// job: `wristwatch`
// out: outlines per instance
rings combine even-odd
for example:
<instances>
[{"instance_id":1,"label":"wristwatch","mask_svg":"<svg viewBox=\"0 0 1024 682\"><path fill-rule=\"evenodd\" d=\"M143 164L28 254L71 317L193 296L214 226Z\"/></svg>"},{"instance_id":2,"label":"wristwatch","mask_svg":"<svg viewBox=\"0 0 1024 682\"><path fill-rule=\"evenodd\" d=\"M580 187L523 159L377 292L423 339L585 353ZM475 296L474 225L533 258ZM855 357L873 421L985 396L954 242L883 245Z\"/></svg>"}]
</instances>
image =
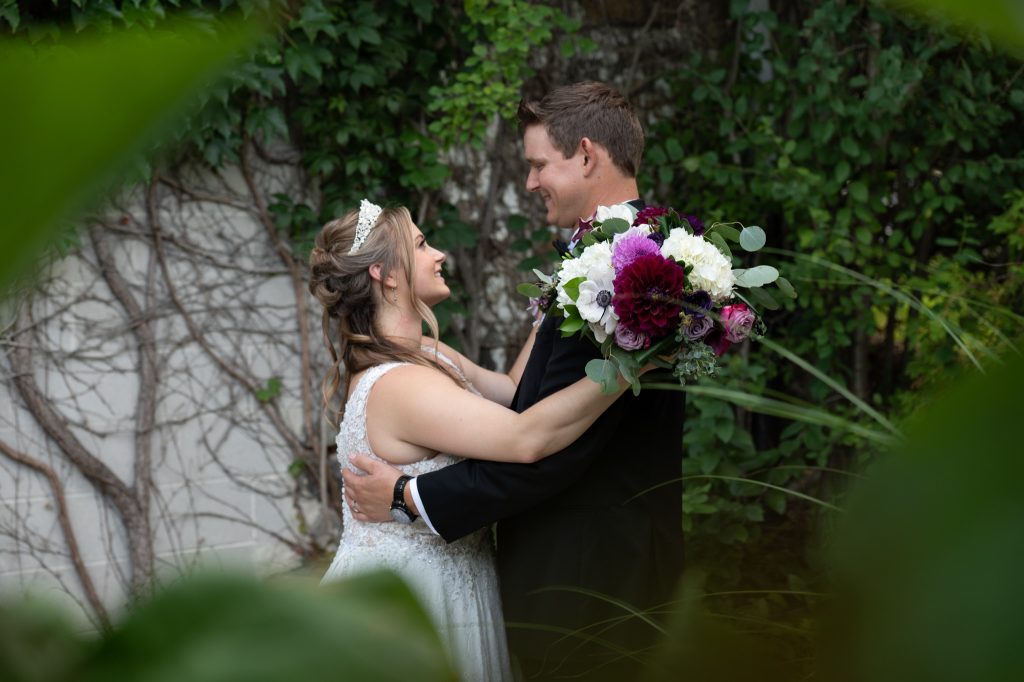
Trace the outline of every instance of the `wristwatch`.
<instances>
[{"instance_id":1,"label":"wristwatch","mask_svg":"<svg viewBox=\"0 0 1024 682\"><path fill-rule=\"evenodd\" d=\"M418 517L409 508L404 499L404 492L407 482L413 478L408 475L401 475L395 483L393 500L390 509L392 518L395 522L408 524L414 522Z\"/></svg>"}]
</instances>

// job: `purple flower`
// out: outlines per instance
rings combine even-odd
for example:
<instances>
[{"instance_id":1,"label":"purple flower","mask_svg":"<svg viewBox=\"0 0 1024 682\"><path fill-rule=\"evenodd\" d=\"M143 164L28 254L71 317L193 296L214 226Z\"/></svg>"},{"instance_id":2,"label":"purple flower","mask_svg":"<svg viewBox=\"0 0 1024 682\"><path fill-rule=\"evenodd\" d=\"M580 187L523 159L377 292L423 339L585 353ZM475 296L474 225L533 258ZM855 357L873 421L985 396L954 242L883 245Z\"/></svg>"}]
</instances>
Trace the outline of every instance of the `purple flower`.
<instances>
[{"instance_id":1,"label":"purple flower","mask_svg":"<svg viewBox=\"0 0 1024 682\"><path fill-rule=\"evenodd\" d=\"M637 258L642 255L660 255L660 250L658 246L644 235L637 234L620 239L613 249L612 264L616 274L620 272Z\"/></svg>"},{"instance_id":2,"label":"purple flower","mask_svg":"<svg viewBox=\"0 0 1024 682\"><path fill-rule=\"evenodd\" d=\"M720 313L720 317L725 336L730 342L737 343L747 338L750 334L756 319L755 315L743 302L723 307Z\"/></svg>"},{"instance_id":3,"label":"purple flower","mask_svg":"<svg viewBox=\"0 0 1024 682\"><path fill-rule=\"evenodd\" d=\"M539 297L530 297L527 309L533 319L538 318L543 309L541 304L543 299Z\"/></svg>"},{"instance_id":4,"label":"purple flower","mask_svg":"<svg viewBox=\"0 0 1024 682\"><path fill-rule=\"evenodd\" d=\"M710 317L703 315L691 315L684 315L683 333L687 339L692 341L700 339L707 335L712 329L714 325L713 321Z\"/></svg>"},{"instance_id":5,"label":"purple flower","mask_svg":"<svg viewBox=\"0 0 1024 682\"><path fill-rule=\"evenodd\" d=\"M592 221L585 220L581 218L578 221L577 229L573 235L571 241L573 243L578 243L586 233L593 229Z\"/></svg>"},{"instance_id":6,"label":"purple flower","mask_svg":"<svg viewBox=\"0 0 1024 682\"><path fill-rule=\"evenodd\" d=\"M660 248L663 244L666 238L664 234L659 231L654 231L646 237L653 242Z\"/></svg>"},{"instance_id":7,"label":"purple flower","mask_svg":"<svg viewBox=\"0 0 1024 682\"><path fill-rule=\"evenodd\" d=\"M683 306L686 313L700 317L704 317L706 312L710 310L712 306L712 299L706 291L698 290L683 297Z\"/></svg>"},{"instance_id":8,"label":"purple flower","mask_svg":"<svg viewBox=\"0 0 1024 682\"><path fill-rule=\"evenodd\" d=\"M650 347L650 338L643 334L634 332L619 324L616 328L614 334L616 344L625 350L638 350Z\"/></svg>"},{"instance_id":9,"label":"purple flower","mask_svg":"<svg viewBox=\"0 0 1024 682\"><path fill-rule=\"evenodd\" d=\"M619 318L619 324L636 333L646 334L652 340L662 338L677 325L685 282L685 271L677 262L658 255L639 255L614 278L613 288L616 293L613 302L613 310Z\"/></svg>"},{"instance_id":10,"label":"purple flower","mask_svg":"<svg viewBox=\"0 0 1024 682\"><path fill-rule=\"evenodd\" d=\"M665 208L650 206L639 211L633 224L635 226L647 224L653 225L658 217L664 215L668 215L669 210Z\"/></svg>"},{"instance_id":11,"label":"purple flower","mask_svg":"<svg viewBox=\"0 0 1024 682\"><path fill-rule=\"evenodd\" d=\"M685 215L684 219L691 227L695 236L702 236L705 231L705 225L699 218L693 215Z\"/></svg>"}]
</instances>

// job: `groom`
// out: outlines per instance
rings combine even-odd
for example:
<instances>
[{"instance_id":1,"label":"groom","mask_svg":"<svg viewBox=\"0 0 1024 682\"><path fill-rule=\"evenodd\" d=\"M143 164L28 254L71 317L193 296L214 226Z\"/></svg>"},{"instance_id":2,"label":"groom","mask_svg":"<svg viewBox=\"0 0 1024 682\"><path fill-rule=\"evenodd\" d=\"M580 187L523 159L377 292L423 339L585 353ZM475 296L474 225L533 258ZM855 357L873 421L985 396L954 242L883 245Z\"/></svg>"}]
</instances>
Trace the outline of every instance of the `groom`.
<instances>
[{"instance_id":1,"label":"groom","mask_svg":"<svg viewBox=\"0 0 1024 682\"><path fill-rule=\"evenodd\" d=\"M683 400L680 392L645 390L637 398L627 392L573 445L535 464L524 465L468 460L398 485L407 505L448 542L497 521L497 561L511 650L527 678L546 679L572 675L586 679L621 679L639 668L658 630L643 618L658 621L667 609L682 568L681 483ZM543 198L549 224L570 229L601 206L627 202L641 208L636 179L645 141L641 124L625 98L604 83L586 82L557 88L540 100L520 104L519 115L529 173L525 187ZM587 362L601 355L590 340L560 336L558 315L550 314L543 322L511 406L519 412L584 376ZM367 458L357 457L351 463L370 473L365 477L343 472L348 497L364 520L387 520L398 471Z\"/></svg>"}]
</instances>

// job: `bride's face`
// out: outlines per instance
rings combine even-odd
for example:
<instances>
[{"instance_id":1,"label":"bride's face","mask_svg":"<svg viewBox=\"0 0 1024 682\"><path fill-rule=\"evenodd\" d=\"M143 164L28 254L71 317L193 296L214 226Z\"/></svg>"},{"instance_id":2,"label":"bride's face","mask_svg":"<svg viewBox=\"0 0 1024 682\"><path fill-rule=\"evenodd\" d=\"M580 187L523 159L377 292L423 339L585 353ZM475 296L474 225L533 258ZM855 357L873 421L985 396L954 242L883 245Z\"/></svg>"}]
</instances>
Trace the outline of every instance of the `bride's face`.
<instances>
[{"instance_id":1,"label":"bride's face","mask_svg":"<svg viewBox=\"0 0 1024 682\"><path fill-rule=\"evenodd\" d=\"M428 306L432 306L446 299L450 294L450 290L443 277L442 266L446 258L444 253L428 245L424 236L417 226L413 225L411 234L413 241L414 254L413 273L413 280L416 296Z\"/></svg>"}]
</instances>

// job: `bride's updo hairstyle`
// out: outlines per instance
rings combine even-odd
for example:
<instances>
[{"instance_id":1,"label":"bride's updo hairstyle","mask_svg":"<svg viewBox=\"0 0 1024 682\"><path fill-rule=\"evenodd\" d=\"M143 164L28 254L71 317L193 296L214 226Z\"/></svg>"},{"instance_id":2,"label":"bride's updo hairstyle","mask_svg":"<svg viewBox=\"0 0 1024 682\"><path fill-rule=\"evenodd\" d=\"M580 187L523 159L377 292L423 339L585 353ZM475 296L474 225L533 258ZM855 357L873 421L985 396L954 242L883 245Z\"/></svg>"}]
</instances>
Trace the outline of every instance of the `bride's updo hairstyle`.
<instances>
[{"instance_id":1,"label":"bride's updo hairstyle","mask_svg":"<svg viewBox=\"0 0 1024 682\"><path fill-rule=\"evenodd\" d=\"M375 281L369 274L370 265L380 264L382 273L404 273L416 309L434 339L438 339L438 326L433 311L416 296L413 280L414 245L412 238L412 219L406 207L382 209L377 221L355 253L350 253L355 238L359 211L354 209L343 217L326 223L317 236L310 257L310 291L323 306L322 322L323 338L333 361L321 385L326 412L341 420L344 398L340 408L332 408L332 401L342 385L342 365L347 378L379 363L406 362L439 369L459 383L458 377L444 364L390 340L376 326L378 306L389 304L387 289L382 281Z\"/></svg>"}]
</instances>

